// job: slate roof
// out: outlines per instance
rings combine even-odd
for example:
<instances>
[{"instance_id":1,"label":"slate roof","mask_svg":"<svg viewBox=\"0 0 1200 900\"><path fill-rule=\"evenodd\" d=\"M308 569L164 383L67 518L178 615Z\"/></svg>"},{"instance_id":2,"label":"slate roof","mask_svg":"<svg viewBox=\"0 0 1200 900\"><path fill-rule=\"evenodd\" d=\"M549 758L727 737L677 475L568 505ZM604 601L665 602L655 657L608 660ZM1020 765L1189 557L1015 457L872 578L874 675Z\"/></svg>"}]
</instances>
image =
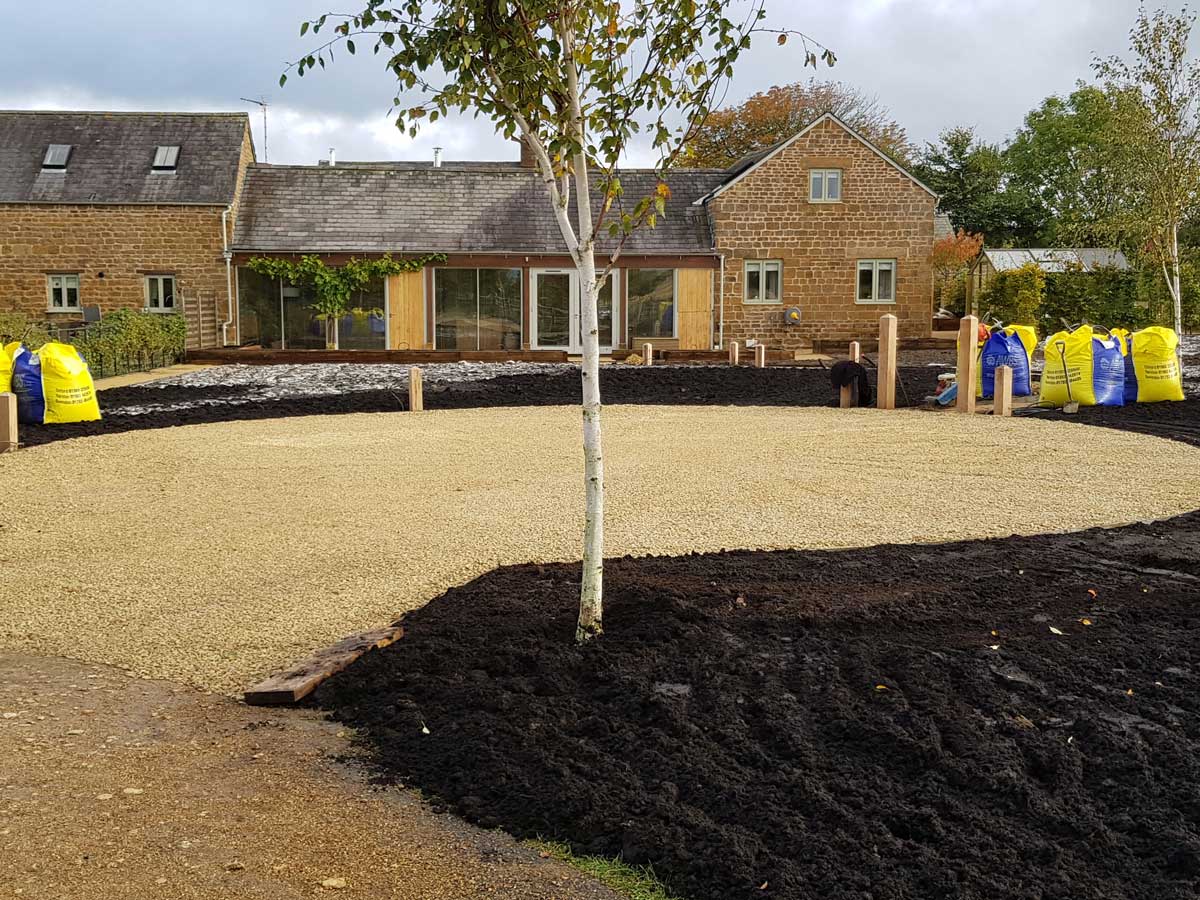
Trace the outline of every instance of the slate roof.
<instances>
[{"instance_id":1,"label":"slate roof","mask_svg":"<svg viewBox=\"0 0 1200 900\"><path fill-rule=\"evenodd\" d=\"M1100 268L1115 268L1123 271L1129 269L1129 264L1122 251L1108 248L1070 248L1062 249L1028 248L1024 249L1004 249L984 250L983 255L997 271L1014 270L1031 263L1038 265L1042 270L1049 273L1065 271L1068 267L1078 267L1090 272Z\"/></svg>"},{"instance_id":2,"label":"slate roof","mask_svg":"<svg viewBox=\"0 0 1200 900\"><path fill-rule=\"evenodd\" d=\"M243 138L249 122L247 113L163 113L0 111L0 203L228 205L233 199ZM158 145L180 145L176 172L155 174L150 168ZM42 163L49 144L70 144L73 148L65 171L43 171Z\"/></svg>"},{"instance_id":3,"label":"slate roof","mask_svg":"<svg viewBox=\"0 0 1200 900\"><path fill-rule=\"evenodd\" d=\"M955 233L951 220L948 214L937 212L934 217L934 240L940 240L949 237L953 237Z\"/></svg>"},{"instance_id":4,"label":"slate roof","mask_svg":"<svg viewBox=\"0 0 1200 900\"><path fill-rule=\"evenodd\" d=\"M537 173L513 164L447 163L438 168L428 163L372 165L298 166L253 165L248 169L234 236L234 249L245 252L492 253L566 253L565 246ZM713 252L707 211L690 203L720 183L725 174L718 170L678 170L667 178L673 195L655 228L638 229L625 245L624 252L639 254L692 254ZM625 170L620 176L629 204L654 191L657 179L653 170ZM600 243L601 251L610 245L607 238ZM573 197L570 218L575 219Z\"/></svg>"}]
</instances>

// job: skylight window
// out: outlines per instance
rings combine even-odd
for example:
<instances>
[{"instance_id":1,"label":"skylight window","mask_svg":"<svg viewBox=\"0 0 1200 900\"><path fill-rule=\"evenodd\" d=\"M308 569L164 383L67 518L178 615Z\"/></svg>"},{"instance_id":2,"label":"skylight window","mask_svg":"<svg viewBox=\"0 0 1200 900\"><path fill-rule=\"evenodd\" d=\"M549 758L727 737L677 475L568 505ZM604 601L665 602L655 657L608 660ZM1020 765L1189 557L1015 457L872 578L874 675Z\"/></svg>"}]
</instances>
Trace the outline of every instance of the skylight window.
<instances>
[{"instance_id":1,"label":"skylight window","mask_svg":"<svg viewBox=\"0 0 1200 900\"><path fill-rule=\"evenodd\" d=\"M176 170L178 157L180 148L178 145L161 145L157 147L152 165L152 170L160 172L172 172Z\"/></svg>"},{"instance_id":2,"label":"skylight window","mask_svg":"<svg viewBox=\"0 0 1200 900\"><path fill-rule=\"evenodd\" d=\"M49 144L43 160L43 169L65 170L72 150L72 145L60 144Z\"/></svg>"}]
</instances>

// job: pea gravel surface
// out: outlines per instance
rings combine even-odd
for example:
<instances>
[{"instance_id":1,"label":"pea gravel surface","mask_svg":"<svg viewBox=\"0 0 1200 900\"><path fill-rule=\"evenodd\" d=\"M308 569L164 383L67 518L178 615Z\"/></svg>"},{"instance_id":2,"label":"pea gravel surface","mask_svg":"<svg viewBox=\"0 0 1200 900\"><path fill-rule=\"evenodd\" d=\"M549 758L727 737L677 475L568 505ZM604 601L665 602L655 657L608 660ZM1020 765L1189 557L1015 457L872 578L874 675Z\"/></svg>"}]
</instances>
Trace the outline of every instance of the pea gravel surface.
<instances>
[{"instance_id":1,"label":"pea gravel surface","mask_svg":"<svg viewBox=\"0 0 1200 900\"><path fill-rule=\"evenodd\" d=\"M581 551L582 485L578 410L572 406L339 415L235 422L106 435L38 447L0 457L0 479L9 513L0 523L0 648L58 655L231 694L347 634L380 625L501 564L578 560ZM1160 438L1065 423L864 410L617 406L606 409L607 551L612 556L745 549L831 548L1067 531L1165 517L1200 507L1200 450Z\"/></svg>"}]
</instances>

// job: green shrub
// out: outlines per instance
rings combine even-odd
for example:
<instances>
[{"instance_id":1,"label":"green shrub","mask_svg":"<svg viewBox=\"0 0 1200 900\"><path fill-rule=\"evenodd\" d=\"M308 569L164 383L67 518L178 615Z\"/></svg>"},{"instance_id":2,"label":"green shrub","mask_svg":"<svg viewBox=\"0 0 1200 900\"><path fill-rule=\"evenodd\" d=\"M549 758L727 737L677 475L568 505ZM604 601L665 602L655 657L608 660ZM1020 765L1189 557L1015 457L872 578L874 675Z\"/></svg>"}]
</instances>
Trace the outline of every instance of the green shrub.
<instances>
[{"instance_id":1,"label":"green shrub","mask_svg":"<svg viewBox=\"0 0 1200 900\"><path fill-rule=\"evenodd\" d=\"M1041 308L1039 325L1046 334L1062 329L1064 319L1073 325L1084 322L1106 328L1119 328L1137 329L1151 323L1151 315L1145 303L1140 301L1138 279L1136 273L1110 268L1100 268L1089 272L1073 269L1048 275L1045 297Z\"/></svg>"},{"instance_id":2,"label":"green shrub","mask_svg":"<svg viewBox=\"0 0 1200 900\"><path fill-rule=\"evenodd\" d=\"M996 272L980 294L978 302L981 314L989 313L1007 324L1038 324L1040 310L1045 297L1046 275L1037 265L1030 263L1017 269Z\"/></svg>"},{"instance_id":3,"label":"green shrub","mask_svg":"<svg viewBox=\"0 0 1200 900\"><path fill-rule=\"evenodd\" d=\"M155 358L165 363L177 361L184 353L186 338L186 323L182 315L153 313L130 309L121 309L104 314L100 321L79 332L72 342L87 360L146 359Z\"/></svg>"},{"instance_id":4,"label":"green shrub","mask_svg":"<svg viewBox=\"0 0 1200 900\"><path fill-rule=\"evenodd\" d=\"M51 337L44 322L33 319L24 313L16 312L0 312L0 345L15 341L20 341L29 349L36 350L49 341Z\"/></svg>"}]
</instances>

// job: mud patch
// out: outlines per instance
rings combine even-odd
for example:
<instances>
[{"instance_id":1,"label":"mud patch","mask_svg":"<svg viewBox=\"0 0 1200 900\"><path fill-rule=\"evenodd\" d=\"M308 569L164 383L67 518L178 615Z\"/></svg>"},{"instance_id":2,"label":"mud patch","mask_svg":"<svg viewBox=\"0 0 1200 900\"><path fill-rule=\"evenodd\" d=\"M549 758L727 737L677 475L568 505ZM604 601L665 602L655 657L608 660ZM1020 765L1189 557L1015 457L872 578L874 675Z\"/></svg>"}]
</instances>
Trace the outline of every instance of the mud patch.
<instances>
[{"instance_id":1,"label":"mud patch","mask_svg":"<svg viewBox=\"0 0 1200 900\"><path fill-rule=\"evenodd\" d=\"M645 863L685 898L1037 898L1061 900L1185 900L1200 891L1200 692L1200 582L1182 563L1200 557L1200 512L1160 523L1069 534L931 546L896 545L840 552L740 552L610 561L606 568L607 634L583 649L572 644L578 565L514 566L486 575L407 615L404 640L361 661L323 686L317 702L359 730L377 765L392 779L418 788L482 826L566 840L578 851Z\"/></svg>"}]
</instances>

